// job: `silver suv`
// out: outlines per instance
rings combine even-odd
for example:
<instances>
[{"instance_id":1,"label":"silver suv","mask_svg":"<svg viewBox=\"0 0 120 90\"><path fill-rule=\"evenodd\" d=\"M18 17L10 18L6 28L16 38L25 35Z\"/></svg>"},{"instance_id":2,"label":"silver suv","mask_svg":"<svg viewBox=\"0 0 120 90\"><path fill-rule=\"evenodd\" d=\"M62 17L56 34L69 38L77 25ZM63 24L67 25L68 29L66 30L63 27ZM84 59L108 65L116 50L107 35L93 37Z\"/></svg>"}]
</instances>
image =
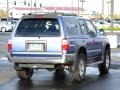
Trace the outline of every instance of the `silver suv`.
<instances>
[{"instance_id":1,"label":"silver suv","mask_svg":"<svg viewBox=\"0 0 120 90\"><path fill-rule=\"evenodd\" d=\"M8 59L9 61L14 63L15 69L19 78L22 79L29 79L32 77L34 69L44 69L60 71L66 69L71 72L70 73L70 77L72 81L80 81L84 79L86 71L86 67L91 64L97 64L100 72L100 74L104 74L108 73L110 65L111 60L110 55L110 45L107 38L102 30L96 30L95 26L90 22L92 21L77 16L72 14L58 13L43 13L41 14L35 14L27 15L22 17L19 22L16 26L8 42Z\"/></svg>"}]
</instances>

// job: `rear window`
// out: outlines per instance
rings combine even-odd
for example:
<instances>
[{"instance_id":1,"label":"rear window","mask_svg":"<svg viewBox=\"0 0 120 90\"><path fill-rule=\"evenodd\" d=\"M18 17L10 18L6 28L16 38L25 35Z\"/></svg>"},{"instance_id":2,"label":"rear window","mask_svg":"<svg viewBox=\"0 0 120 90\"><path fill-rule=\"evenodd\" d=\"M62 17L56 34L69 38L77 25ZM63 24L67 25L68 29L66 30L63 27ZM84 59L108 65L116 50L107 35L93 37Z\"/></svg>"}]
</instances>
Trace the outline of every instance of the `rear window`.
<instances>
[{"instance_id":1,"label":"rear window","mask_svg":"<svg viewBox=\"0 0 120 90\"><path fill-rule=\"evenodd\" d=\"M21 20L21 21L18 26L15 34L16 37L33 37L48 36L59 36L60 34L60 27L57 19L45 18L40 19L36 18L30 18L28 19L29 18L25 19Z\"/></svg>"}]
</instances>

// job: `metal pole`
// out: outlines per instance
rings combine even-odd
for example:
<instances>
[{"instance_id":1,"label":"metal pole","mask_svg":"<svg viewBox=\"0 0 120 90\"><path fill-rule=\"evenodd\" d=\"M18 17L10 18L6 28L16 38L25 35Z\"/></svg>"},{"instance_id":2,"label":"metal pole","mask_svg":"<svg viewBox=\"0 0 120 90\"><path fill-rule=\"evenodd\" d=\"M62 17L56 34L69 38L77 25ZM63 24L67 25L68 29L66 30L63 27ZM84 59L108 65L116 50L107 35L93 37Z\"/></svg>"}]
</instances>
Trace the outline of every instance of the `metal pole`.
<instances>
[{"instance_id":1,"label":"metal pole","mask_svg":"<svg viewBox=\"0 0 120 90\"><path fill-rule=\"evenodd\" d=\"M9 0L7 0L7 22L8 24L9 16Z\"/></svg>"},{"instance_id":2,"label":"metal pole","mask_svg":"<svg viewBox=\"0 0 120 90\"><path fill-rule=\"evenodd\" d=\"M114 14L114 0L111 0L111 32L113 32L112 27L113 29L114 24L113 26Z\"/></svg>"},{"instance_id":3,"label":"metal pole","mask_svg":"<svg viewBox=\"0 0 120 90\"><path fill-rule=\"evenodd\" d=\"M72 10L72 14L73 12L73 0L72 0L72 4L71 2L72 6L72 9L71 7Z\"/></svg>"},{"instance_id":4,"label":"metal pole","mask_svg":"<svg viewBox=\"0 0 120 90\"><path fill-rule=\"evenodd\" d=\"M108 1L106 2L108 5L108 18L109 16L110 12L109 14L110 8L110 3L112 2Z\"/></svg>"},{"instance_id":5,"label":"metal pole","mask_svg":"<svg viewBox=\"0 0 120 90\"><path fill-rule=\"evenodd\" d=\"M37 5L36 0L35 1L35 14L36 12L36 3Z\"/></svg>"},{"instance_id":6,"label":"metal pole","mask_svg":"<svg viewBox=\"0 0 120 90\"><path fill-rule=\"evenodd\" d=\"M32 0L31 1L31 14L32 12Z\"/></svg>"},{"instance_id":7,"label":"metal pole","mask_svg":"<svg viewBox=\"0 0 120 90\"><path fill-rule=\"evenodd\" d=\"M83 14L83 0L82 2L82 16Z\"/></svg>"},{"instance_id":8,"label":"metal pole","mask_svg":"<svg viewBox=\"0 0 120 90\"><path fill-rule=\"evenodd\" d=\"M80 0L80 1L82 5L82 17L83 15L83 10L84 12L83 8L84 10L83 5L85 1L86 0Z\"/></svg>"},{"instance_id":9,"label":"metal pole","mask_svg":"<svg viewBox=\"0 0 120 90\"><path fill-rule=\"evenodd\" d=\"M108 18L109 16L110 6L110 2L108 2Z\"/></svg>"},{"instance_id":10,"label":"metal pole","mask_svg":"<svg viewBox=\"0 0 120 90\"><path fill-rule=\"evenodd\" d=\"M79 0L78 1L78 17L79 15Z\"/></svg>"},{"instance_id":11,"label":"metal pole","mask_svg":"<svg viewBox=\"0 0 120 90\"><path fill-rule=\"evenodd\" d=\"M102 0L102 18L104 18L104 0Z\"/></svg>"}]
</instances>

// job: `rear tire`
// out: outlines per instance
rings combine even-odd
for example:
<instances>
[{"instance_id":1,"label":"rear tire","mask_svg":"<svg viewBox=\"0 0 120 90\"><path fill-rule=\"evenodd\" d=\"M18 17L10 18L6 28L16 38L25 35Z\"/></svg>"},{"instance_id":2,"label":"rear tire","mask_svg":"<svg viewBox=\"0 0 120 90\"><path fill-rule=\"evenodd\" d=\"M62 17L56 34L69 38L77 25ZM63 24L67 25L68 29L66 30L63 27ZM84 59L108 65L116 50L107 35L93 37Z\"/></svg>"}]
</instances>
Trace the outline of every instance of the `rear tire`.
<instances>
[{"instance_id":1,"label":"rear tire","mask_svg":"<svg viewBox=\"0 0 120 90\"><path fill-rule=\"evenodd\" d=\"M71 69L76 67L76 69L75 70L71 70L70 75L70 79L74 82L75 81L76 82L80 82L85 78L86 70L86 55L84 53L80 53L78 57L78 61L75 67L73 64L71 67Z\"/></svg>"},{"instance_id":2,"label":"rear tire","mask_svg":"<svg viewBox=\"0 0 120 90\"><path fill-rule=\"evenodd\" d=\"M110 64L111 64L110 51L109 49L106 49L103 57L104 60L103 63L99 64L98 67L100 74L105 74L109 72Z\"/></svg>"},{"instance_id":3,"label":"rear tire","mask_svg":"<svg viewBox=\"0 0 120 90\"><path fill-rule=\"evenodd\" d=\"M24 68L21 70L16 70L18 77L22 80L26 80L31 78L33 74L33 69L28 68Z\"/></svg>"}]
</instances>

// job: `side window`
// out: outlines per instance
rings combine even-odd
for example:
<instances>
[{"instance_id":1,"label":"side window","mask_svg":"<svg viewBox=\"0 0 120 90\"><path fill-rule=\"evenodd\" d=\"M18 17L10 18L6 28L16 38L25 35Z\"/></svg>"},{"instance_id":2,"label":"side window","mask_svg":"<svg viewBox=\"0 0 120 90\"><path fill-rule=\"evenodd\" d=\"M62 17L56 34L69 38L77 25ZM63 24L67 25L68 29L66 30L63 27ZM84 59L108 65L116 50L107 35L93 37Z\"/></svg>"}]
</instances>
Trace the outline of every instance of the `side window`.
<instances>
[{"instance_id":1,"label":"side window","mask_svg":"<svg viewBox=\"0 0 120 90\"><path fill-rule=\"evenodd\" d=\"M65 17L64 19L66 28L69 35L78 35L78 31L77 22L76 18L72 17Z\"/></svg>"},{"instance_id":2,"label":"side window","mask_svg":"<svg viewBox=\"0 0 120 90\"><path fill-rule=\"evenodd\" d=\"M82 34L86 35L87 33L87 27L85 21L81 19L80 21L79 19L79 25L81 30L81 34Z\"/></svg>"},{"instance_id":3,"label":"side window","mask_svg":"<svg viewBox=\"0 0 120 90\"><path fill-rule=\"evenodd\" d=\"M96 30L94 26L91 21L87 20L86 23L87 23L88 31L89 34L95 34L96 36Z\"/></svg>"}]
</instances>

